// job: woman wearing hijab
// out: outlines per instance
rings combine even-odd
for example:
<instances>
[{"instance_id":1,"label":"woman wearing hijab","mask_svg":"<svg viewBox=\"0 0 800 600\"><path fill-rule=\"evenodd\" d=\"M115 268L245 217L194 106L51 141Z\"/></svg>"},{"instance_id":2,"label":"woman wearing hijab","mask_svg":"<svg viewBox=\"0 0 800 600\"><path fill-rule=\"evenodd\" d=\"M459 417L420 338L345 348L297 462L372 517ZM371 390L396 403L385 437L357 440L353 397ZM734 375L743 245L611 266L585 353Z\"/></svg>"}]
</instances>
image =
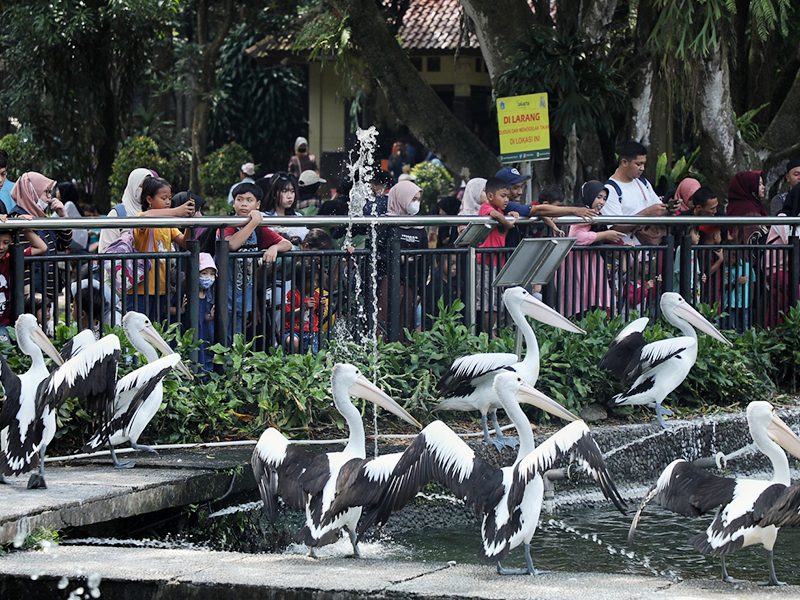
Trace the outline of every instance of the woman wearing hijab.
<instances>
[{"instance_id":1,"label":"woman wearing hijab","mask_svg":"<svg viewBox=\"0 0 800 600\"><path fill-rule=\"evenodd\" d=\"M146 177L152 177L151 170L144 168L136 168L129 175L127 184L120 204L111 209L108 215L109 218L124 217L135 217L138 213L142 212L141 201L141 195L142 183ZM110 244L120 238L124 230L122 229L102 229L101 231L98 249L100 254L105 253Z\"/></svg>"},{"instance_id":2,"label":"woman wearing hijab","mask_svg":"<svg viewBox=\"0 0 800 600\"><path fill-rule=\"evenodd\" d=\"M299 180L300 176L304 171L311 170L315 172L319 177L319 168L313 154L309 154L308 149L308 142L306 138L302 137L298 137L294 143L295 153L290 159L288 168L288 172L294 176L295 181Z\"/></svg>"},{"instance_id":3,"label":"woman wearing hijab","mask_svg":"<svg viewBox=\"0 0 800 600\"><path fill-rule=\"evenodd\" d=\"M612 306L612 293L606 274L606 267L603 257L603 253L598 250L590 251L579 251L571 250L559 272L559 293L562 312L565 316L579 315L596 308L606 308ZM584 246L606 244L620 244L625 234L598 224L585 222L571 225L568 236L577 238L576 246ZM600 211L605 204L609 192L601 181L591 180L583 184L575 206L584 207Z\"/></svg>"},{"instance_id":4,"label":"woman wearing hijab","mask_svg":"<svg viewBox=\"0 0 800 600\"><path fill-rule=\"evenodd\" d=\"M458 216L470 216L479 214L480 206L487 201L485 191L486 179L478 177L469 180L465 187ZM466 228L466 225L461 225L457 228L459 236Z\"/></svg>"},{"instance_id":5,"label":"woman wearing hijab","mask_svg":"<svg viewBox=\"0 0 800 600\"><path fill-rule=\"evenodd\" d=\"M728 203L726 209L726 216L740 216L744 217L759 216L768 216L762 202L765 192L761 171L743 171L735 174L729 186L728 193ZM737 244L746 244L761 228L757 225L748 225L744 226L734 226L729 229L733 240Z\"/></svg>"},{"instance_id":6,"label":"woman wearing hijab","mask_svg":"<svg viewBox=\"0 0 800 600\"><path fill-rule=\"evenodd\" d=\"M380 285L378 303L379 318L386 321L388 298L388 272L389 250L394 240L399 240L401 250L427 249L427 234L423 226L410 225L408 226L385 226L380 228L377 235L377 249L379 257L378 270ZM415 318L417 299L417 289L426 282L427 273L419 271L425 266L425 262L404 254L400 269L400 295L399 300L401 341L403 337L403 327L414 329L416 325ZM403 181L394 185L388 193L388 216L413 216L419 213L422 189L411 181Z\"/></svg>"},{"instance_id":7,"label":"woman wearing hijab","mask_svg":"<svg viewBox=\"0 0 800 600\"><path fill-rule=\"evenodd\" d=\"M680 215L684 213L688 214L692 214L694 207L691 198L694 194L701 186L700 182L695 179L687 177L680 182L675 193L675 198L679 200L680 204L677 214Z\"/></svg>"},{"instance_id":8,"label":"woman wearing hijab","mask_svg":"<svg viewBox=\"0 0 800 600\"><path fill-rule=\"evenodd\" d=\"M10 214L26 214L36 218L47 218L52 212L61 217L68 217L63 203L56 198L56 182L37 172L28 172L21 176L10 193L17 205ZM25 270L25 281L26 295L33 297L33 292L45 294L52 306L55 296L54 262L35 264ZM36 230L47 246L47 255L65 251L70 247L72 240L72 231L68 229ZM19 242L23 250L31 243L24 237L20 237Z\"/></svg>"}]
</instances>

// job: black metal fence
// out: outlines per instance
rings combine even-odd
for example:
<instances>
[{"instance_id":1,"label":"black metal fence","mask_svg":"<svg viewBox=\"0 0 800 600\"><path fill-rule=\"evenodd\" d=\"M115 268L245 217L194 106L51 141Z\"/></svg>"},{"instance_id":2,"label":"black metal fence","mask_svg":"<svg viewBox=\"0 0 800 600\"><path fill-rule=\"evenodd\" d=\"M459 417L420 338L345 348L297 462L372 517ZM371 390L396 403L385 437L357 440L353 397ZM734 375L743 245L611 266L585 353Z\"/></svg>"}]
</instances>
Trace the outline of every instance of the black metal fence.
<instances>
[{"instance_id":1,"label":"black metal fence","mask_svg":"<svg viewBox=\"0 0 800 600\"><path fill-rule=\"evenodd\" d=\"M477 332L494 330L509 323L502 305L502 291L491 285L498 268L511 249L444 248L407 251L394 241L381 261L371 250L292 251L279 256L277 263L264 263L260 252L230 252L227 241L217 240L215 250L217 277L212 289L214 311L201 313L198 241L189 241L186 251L100 255L72 254L29 257L13 248L12 312L35 312L37 299L46 298L52 321L70 323L85 313L89 322L116 325L127 310L145 311L154 321L177 322L196 331L202 319L213 323L214 336L206 342L230 345L232 334L241 333L259 348L283 346L287 353L312 351L329 343L333 336L363 343L376 330L388 340L404 340L404 330L430 330L441 300L448 307L458 298L466 304L459 317ZM577 317L593 309L603 309L610 315L637 313L657 317L660 313L658 298L664 291L679 291L690 303L718 304L720 314L719 325L728 330L775 326L784 311L798 303L800 240L791 236L785 244L693 246L688 236L677 241L670 235L661 246L628 246L606 245L574 246L552 279L540 289L544 301L569 317ZM143 261L145 283L137 285L133 275L135 261ZM26 270L34 292L25 288Z\"/></svg>"}]
</instances>

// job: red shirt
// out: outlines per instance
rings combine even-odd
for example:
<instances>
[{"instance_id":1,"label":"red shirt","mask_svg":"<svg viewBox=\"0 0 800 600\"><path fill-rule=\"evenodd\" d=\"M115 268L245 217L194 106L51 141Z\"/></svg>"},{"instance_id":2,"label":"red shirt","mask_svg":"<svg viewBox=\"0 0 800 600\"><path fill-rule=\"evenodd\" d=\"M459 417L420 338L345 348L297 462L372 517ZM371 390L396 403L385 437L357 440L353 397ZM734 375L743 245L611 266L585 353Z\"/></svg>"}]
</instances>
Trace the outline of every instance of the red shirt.
<instances>
[{"instance_id":1,"label":"red shirt","mask_svg":"<svg viewBox=\"0 0 800 600\"><path fill-rule=\"evenodd\" d=\"M493 229L487 238L479 247L482 248L501 248L505 247L506 233L505 227L498 223ZM488 202L481 205L479 212L479 216L488 216L493 211L498 209ZM490 261L488 255L486 258L487 262L490 262L494 265L498 265L498 255L492 255ZM477 257L478 262L483 263L484 255L479 253ZM505 264L505 257L501 257L501 264Z\"/></svg>"},{"instance_id":2,"label":"red shirt","mask_svg":"<svg viewBox=\"0 0 800 600\"><path fill-rule=\"evenodd\" d=\"M285 308L286 314L286 318L285 329L287 330L291 327L291 323L294 310L299 307L303 310L294 319L294 331L300 331L301 321L303 325L303 331L309 331L312 324L313 326L312 332L319 332L319 319L320 299L319 290L315 291L313 297L315 301L315 309L308 308L301 304L301 295L299 290L289 290L286 295L286 304ZM306 299L311 297L307 295Z\"/></svg>"},{"instance_id":3,"label":"red shirt","mask_svg":"<svg viewBox=\"0 0 800 600\"><path fill-rule=\"evenodd\" d=\"M11 325L10 281L11 277L11 254L9 250L0 260L0 325L7 326ZM24 249L24 256L32 256L32 247L29 246Z\"/></svg>"}]
</instances>

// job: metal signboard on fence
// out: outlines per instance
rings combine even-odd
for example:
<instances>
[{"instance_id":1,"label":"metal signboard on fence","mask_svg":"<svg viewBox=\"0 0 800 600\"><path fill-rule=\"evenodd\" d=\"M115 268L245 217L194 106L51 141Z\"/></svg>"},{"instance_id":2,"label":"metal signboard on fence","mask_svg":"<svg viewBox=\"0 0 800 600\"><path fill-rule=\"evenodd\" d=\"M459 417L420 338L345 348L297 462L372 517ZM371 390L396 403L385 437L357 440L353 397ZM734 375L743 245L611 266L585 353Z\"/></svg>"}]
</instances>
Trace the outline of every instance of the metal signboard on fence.
<instances>
[{"instance_id":1,"label":"metal signboard on fence","mask_svg":"<svg viewBox=\"0 0 800 600\"><path fill-rule=\"evenodd\" d=\"M546 284L561 264L576 241L576 237L564 237L560 238L531 238L523 239L511 255L493 282L493 287L526 286L530 284Z\"/></svg>"},{"instance_id":2,"label":"metal signboard on fence","mask_svg":"<svg viewBox=\"0 0 800 600\"><path fill-rule=\"evenodd\" d=\"M497 108L500 149L500 159L503 164L522 161L548 160L550 156L550 144L548 98L546 92L526 95L501 98L497 98Z\"/></svg>"}]
</instances>

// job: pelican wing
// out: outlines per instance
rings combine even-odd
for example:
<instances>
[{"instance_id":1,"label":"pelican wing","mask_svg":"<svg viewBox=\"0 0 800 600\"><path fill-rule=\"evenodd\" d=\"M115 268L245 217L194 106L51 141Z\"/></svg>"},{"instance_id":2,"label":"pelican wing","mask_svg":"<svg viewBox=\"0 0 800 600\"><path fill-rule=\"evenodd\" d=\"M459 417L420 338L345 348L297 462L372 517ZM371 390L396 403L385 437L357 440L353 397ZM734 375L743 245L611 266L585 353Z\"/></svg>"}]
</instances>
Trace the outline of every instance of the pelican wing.
<instances>
[{"instance_id":1,"label":"pelican wing","mask_svg":"<svg viewBox=\"0 0 800 600\"><path fill-rule=\"evenodd\" d=\"M630 365L623 383L634 381L643 375L652 373L658 369L661 365L667 366L670 360L696 344L696 340L688 336L682 336L671 338L655 341L643 347L640 353L639 359Z\"/></svg>"},{"instance_id":2,"label":"pelican wing","mask_svg":"<svg viewBox=\"0 0 800 600\"><path fill-rule=\"evenodd\" d=\"M473 380L512 366L518 362L517 354L507 353L484 353L460 357L454 361L436 386L438 398L444 398L468 396L474 391Z\"/></svg>"},{"instance_id":3,"label":"pelican wing","mask_svg":"<svg viewBox=\"0 0 800 600\"><path fill-rule=\"evenodd\" d=\"M795 527L800 526L800 484L795 484L785 488L777 498L768 506L763 510L763 514L757 512L756 516L758 520L758 524L762 527L773 525L780 527Z\"/></svg>"},{"instance_id":4,"label":"pelican wing","mask_svg":"<svg viewBox=\"0 0 800 600\"><path fill-rule=\"evenodd\" d=\"M91 329L84 329L66 342L59 353L63 357L65 361L77 355L84 350L97 342L93 332Z\"/></svg>"},{"instance_id":5,"label":"pelican wing","mask_svg":"<svg viewBox=\"0 0 800 600\"><path fill-rule=\"evenodd\" d=\"M601 451L592 437L586 422L578 420L569 424L551 436L515 466L512 487L508 496L509 508L519 505L528 482L538 475L542 475L559 460L565 457L577 462L595 479L604 495L608 499L624 514L626 506L606 468Z\"/></svg>"},{"instance_id":6,"label":"pelican wing","mask_svg":"<svg viewBox=\"0 0 800 600\"><path fill-rule=\"evenodd\" d=\"M21 381L17 375L11 370L4 356L0 355L0 379L4 392L4 398L2 408L0 411L0 432L11 425L20 408L20 399L22 391L21 386Z\"/></svg>"},{"instance_id":7,"label":"pelican wing","mask_svg":"<svg viewBox=\"0 0 800 600\"><path fill-rule=\"evenodd\" d=\"M260 494L269 519L274 522L277 518L277 496L279 489L285 503L293 508L302 509L306 506L307 496L300 486L300 477L313 460L314 455L289 442L280 432L273 428L269 428L261 436L252 455L251 463Z\"/></svg>"},{"instance_id":8,"label":"pelican wing","mask_svg":"<svg viewBox=\"0 0 800 600\"><path fill-rule=\"evenodd\" d=\"M170 354L150 363L144 365L119 380L116 385L111 418L107 422L103 423L82 449L83 452L93 452L103 445L107 440L118 432L125 430L126 426L132 423L136 414L158 385L180 360L180 354Z\"/></svg>"},{"instance_id":9,"label":"pelican wing","mask_svg":"<svg viewBox=\"0 0 800 600\"><path fill-rule=\"evenodd\" d=\"M391 513L400 509L409 503L426 484L433 480L441 482L457 497L473 507L479 516L497 504L503 496L502 471L476 458L473 450L465 443L446 425L440 421L435 421L423 429L399 459L390 476L384 493L377 503L364 513L358 527L360 536L372 523L385 523Z\"/></svg>"},{"instance_id":10,"label":"pelican wing","mask_svg":"<svg viewBox=\"0 0 800 600\"><path fill-rule=\"evenodd\" d=\"M650 320L646 317L642 317L631 322L616 335L598 364L599 368L608 370L621 382L626 376L629 365L638 360L642 348L646 345L646 341L642 333Z\"/></svg>"},{"instance_id":11,"label":"pelican wing","mask_svg":"<svg viewBox=\"0 0 800 600\"><path fill-rule=\"evenodd\" d=\"M682 459L677 459L665 468L655 485L647 493L635 515L629 532L628 543L632 546L636 528L646 505L654 498L657 504L669 511L685 516L698 516L718 507L727 505L733 498L737 483L735 479L720 477L697 467Z\"/></svg>"}]
</instances>

